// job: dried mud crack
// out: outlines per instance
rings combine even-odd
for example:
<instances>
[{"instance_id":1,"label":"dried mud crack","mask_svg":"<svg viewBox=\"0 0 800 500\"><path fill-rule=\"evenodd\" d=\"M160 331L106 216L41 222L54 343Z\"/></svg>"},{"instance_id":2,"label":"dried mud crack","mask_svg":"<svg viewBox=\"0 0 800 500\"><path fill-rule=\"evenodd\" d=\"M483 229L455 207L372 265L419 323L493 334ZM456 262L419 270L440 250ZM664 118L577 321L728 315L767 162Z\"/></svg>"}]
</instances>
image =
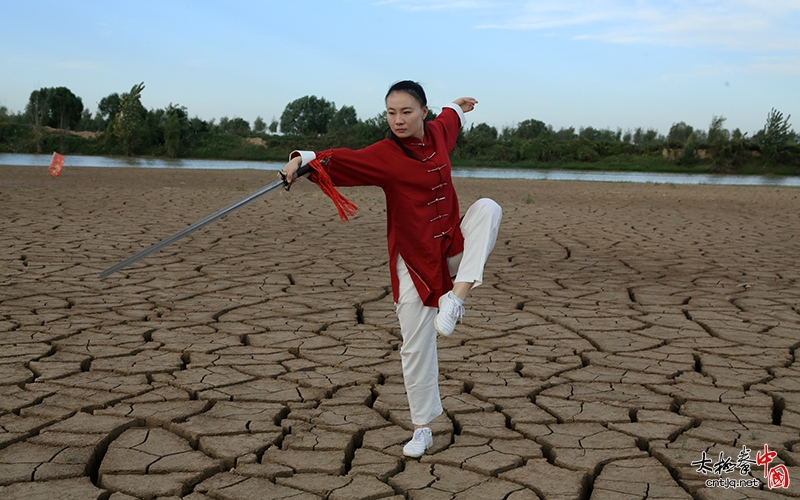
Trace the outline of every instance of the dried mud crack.
<instances>
[{"instance_id":1,"label":"dried mud crack","mask_svg":"<svg viewBox=\"0 0 800 500\"><path fill-rule=\"evenodd\" d=\"M34 167L0 167L0 444L0 498L187 499L447 499L456 500L769 499L800 497L800 367L795 354L800 342L800 238L800 195L792 188L646 185L564 182L456 180L462 205L481 196L493 197L505 208L503 225L482 286L471 294L466 315L453 336L438 339L443 414L432 423L434 446L419 460L401 455L411 429L399 358L400 339L386 265L383 199L375 191L355 189L346 193L362 207L350 224L340 224L328 199L307 182L253 204L103 281L98 272L191 222L192 214L210 212L241 197L240 185L263 185L263 172L108 169L68 169L56 180ZM770 467L791 477L789 488L771 487L756 456L769 452ZM708 480L750 481L747 487L726 488Z\"/></svg>"}]
</instances>

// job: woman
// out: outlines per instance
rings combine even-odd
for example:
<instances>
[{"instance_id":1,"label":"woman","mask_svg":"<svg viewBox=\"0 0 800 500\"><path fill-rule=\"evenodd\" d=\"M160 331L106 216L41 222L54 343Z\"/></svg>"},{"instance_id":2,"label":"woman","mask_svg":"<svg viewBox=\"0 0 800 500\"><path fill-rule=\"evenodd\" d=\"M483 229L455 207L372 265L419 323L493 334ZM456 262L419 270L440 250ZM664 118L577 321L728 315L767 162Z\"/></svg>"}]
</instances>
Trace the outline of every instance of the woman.
<instances>
[{"instance_id":1,"label":"woman","mask_svg":"<svg viewBox=\"0 0 800 500\"><path fill-rule=\"evenodd\" d=\"M460 219L458 199L452 183L449 153L455 146L459 130L465 123L464 113L472 111L477 101L467 96L445 106L436 120L425 122L428 110L424 89L416 82L402 81L391 86L385 98L390 137L360 150L334 149L322 152L294 151L281 173L291 180L300 167L310 163L313 169L309 177L337 201L341 217L356 208L334 190L332 186L380 186L386 198L388 248L392 288L403 341L401 356L404 379L414 430L413 436L403 449L405 456L420 457L432 444L432 435L428 424L443 411L439 392L436 332L449 337L464 312L463 304L470 290L482 282L485 262L494 246L502 213L501 207L489 199L478 200Z\"/></svg>"}]
</instances>

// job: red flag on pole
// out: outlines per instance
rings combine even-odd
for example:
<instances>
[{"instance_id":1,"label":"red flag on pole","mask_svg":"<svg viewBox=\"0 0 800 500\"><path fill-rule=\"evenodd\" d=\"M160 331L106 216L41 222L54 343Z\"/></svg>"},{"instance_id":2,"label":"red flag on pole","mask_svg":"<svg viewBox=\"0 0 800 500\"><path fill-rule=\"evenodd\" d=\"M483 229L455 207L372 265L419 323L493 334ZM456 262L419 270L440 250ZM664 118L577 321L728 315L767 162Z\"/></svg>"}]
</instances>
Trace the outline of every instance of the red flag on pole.
<instances>
[{"instance_id":1,"label":"red flag on pole","mask_svg":"<svg viewBox=\"0 0 800 500\"><path fill-rule=\"evenodd\" d=\"M64 157L56 152L54 152L49 168L49 172L51 176L58 176L61 174L64 162Z\"/></svg>"}]
</instances>

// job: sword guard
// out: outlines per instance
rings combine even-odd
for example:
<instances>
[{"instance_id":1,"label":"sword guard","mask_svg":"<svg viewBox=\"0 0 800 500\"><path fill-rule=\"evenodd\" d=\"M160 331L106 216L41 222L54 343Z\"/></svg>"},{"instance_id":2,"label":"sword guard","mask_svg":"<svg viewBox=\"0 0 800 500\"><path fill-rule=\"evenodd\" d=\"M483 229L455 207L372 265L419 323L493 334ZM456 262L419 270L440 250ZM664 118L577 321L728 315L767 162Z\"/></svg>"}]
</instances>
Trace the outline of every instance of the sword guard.
<instances>
[{"instance_id":1,"label":"sword guard","mask_svg":"<svg viewBox=\"0 0 800 500\"><path fill-rule=\"evenodd\" d=\"M279 173L283 182L284 188L287 192L290 190L292 183L287 178L287 173L282 168ZM299 168L295 175L295 179L298 179L303 176L311 172L312 168L310 165L306 165Z\"/></svg>"},{"instance_id":2,"label":"sword guard","mask_svg":"<svg viewBox=\"0 0 800 500\"><path fill-rule=\"evenodd\" d=\"M291 187L291 183L287 179L287 172L281 169L279 172L282 180L283 181L284 189L287 191L289 191Z\"/></svg>"}]
</instances>

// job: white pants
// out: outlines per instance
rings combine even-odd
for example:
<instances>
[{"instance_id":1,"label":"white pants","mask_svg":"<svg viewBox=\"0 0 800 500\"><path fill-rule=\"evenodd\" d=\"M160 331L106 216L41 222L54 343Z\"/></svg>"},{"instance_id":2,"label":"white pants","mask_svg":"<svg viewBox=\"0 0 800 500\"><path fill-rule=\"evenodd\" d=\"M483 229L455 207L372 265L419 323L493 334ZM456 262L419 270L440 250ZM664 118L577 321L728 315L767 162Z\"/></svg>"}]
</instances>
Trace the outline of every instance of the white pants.
<instances>
[{"instance_id":1,"label":"white pants","mask_svg":"<svg viewBox=\"0 0 800 500\"><path fill-rule=\"evenodd\" d=\"M400 352L405 386L413 425L426 425L443 412L438 382L437 334L433 322L438 310L432 307L424 306L415 287L402 256L398 256L396 269L399 279L399 290L396 311L400 325L403 342ZM494 247L502 215L502 208L491 199L484 198L477 201L468 209L461 223L461 228L465 241L463 252L448 259L448 266L457 283L462 282L473 283L473 288L483 283L483 270L489 255Z\"/></svg>"}]
</instances>

